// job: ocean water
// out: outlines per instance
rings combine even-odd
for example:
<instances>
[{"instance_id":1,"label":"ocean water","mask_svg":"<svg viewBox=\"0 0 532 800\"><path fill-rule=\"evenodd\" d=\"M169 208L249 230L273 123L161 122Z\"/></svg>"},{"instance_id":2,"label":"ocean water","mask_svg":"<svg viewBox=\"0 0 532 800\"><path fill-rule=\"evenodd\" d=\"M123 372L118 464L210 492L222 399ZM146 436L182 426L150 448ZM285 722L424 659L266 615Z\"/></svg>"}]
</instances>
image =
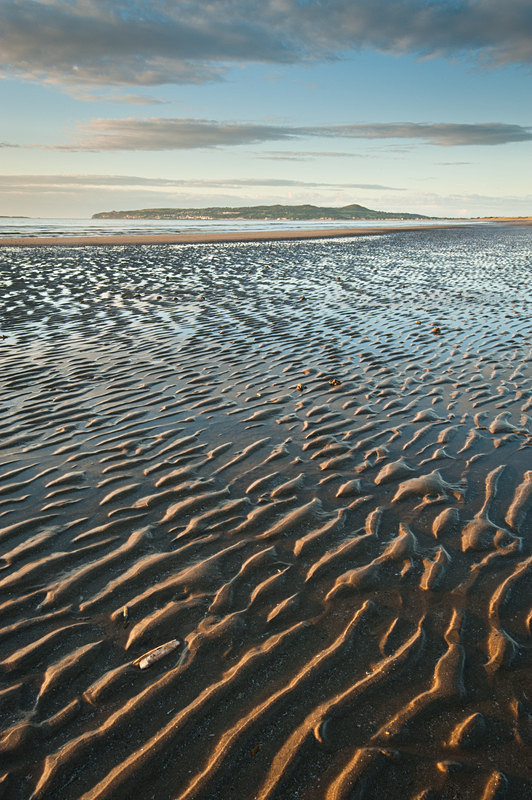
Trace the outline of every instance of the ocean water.
<instances>
[{"instance_id":1,"label":"ocean water","mask_svg":"<svg viewBox=\"0 0 532 800\"><path fill-rule=\"evenodd\" d=\"M411 225L430 225L435 223L431 220L368 220L353 221L345 220L314 220L302 221L280 220L234 220L230 221L218 220L115 220L32 218L0 218L0 238L27 236L27 237L102 236L144 234L213 233L229 231L243 232L247 231L300 230L319 228L400 227ZM437 224L448 225L456 225L456 220L441 220Z\"/></svg>"}]
</instances>

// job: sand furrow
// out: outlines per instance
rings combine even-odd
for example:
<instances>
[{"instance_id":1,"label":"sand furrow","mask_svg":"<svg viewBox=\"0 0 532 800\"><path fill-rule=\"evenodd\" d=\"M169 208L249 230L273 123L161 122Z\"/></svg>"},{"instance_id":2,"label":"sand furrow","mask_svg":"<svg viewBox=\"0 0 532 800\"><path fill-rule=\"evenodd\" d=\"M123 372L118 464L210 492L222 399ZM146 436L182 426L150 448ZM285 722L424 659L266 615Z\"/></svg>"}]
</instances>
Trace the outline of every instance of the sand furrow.
<instances>
[{"instance_id":1,"label":"sand furrow","mask_svg":"<svg viewBox=\"0 0 532 800\"><path fill-rule=\"evenodd\" d=\"M532 555L531 425L532 354L531 231L526 227L482 226L331 240L101 247L5 248L0 250L0 412L0 653L3 763L0 790L11 800L126 800L138 796L170 800L239 800L244 797L309 800L387 797L528 797L532 790L530 559ZM180 645L143 671L135 664L145 653L176 639Z\"/></svg>"}]
</instances>

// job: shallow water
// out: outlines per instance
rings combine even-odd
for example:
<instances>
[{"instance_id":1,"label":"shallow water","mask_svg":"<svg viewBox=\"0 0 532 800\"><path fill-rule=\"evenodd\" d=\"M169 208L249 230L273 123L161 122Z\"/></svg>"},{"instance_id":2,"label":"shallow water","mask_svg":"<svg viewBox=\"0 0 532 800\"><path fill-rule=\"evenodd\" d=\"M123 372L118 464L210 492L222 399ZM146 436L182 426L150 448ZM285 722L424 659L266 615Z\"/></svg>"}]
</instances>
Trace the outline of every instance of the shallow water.
<instances>
[{"instance_id":1,"label":"shallow water","mask_svg":"<svg viewBox=\"0 0 532 800\"><path fill-rule=\"evenodd\" d=\"M244 232L342 228L401 227L412 225L434 225L434 220L294 220L179 220L124 220L29 218L0 218L0 238L23 237L33 238L37 237L96 236L166 234L211 234L221 232ZM437 220L440 225L455 225L461 223L455 220ZM472 225L480 226L488 224L480 221L473 223L464 221L462 225Z\"/></svg>"},{"instance_id":2,"label":"shallow water","mask_svg":"<svg viewBox=\"0 0 532 800\"><path fill-rule=\"evenodd\" d=\"M8 798L98 798L336 800L343 798L532 798L532 608L532 433L532 230L484 226L476 229L412 232L344 240L258 244L0 249L1 340L0 495L0 709L5 776L0 785ZM147 651L175 638L182 644L144 671L133 663Z\"/></svg>"}]
</instances>

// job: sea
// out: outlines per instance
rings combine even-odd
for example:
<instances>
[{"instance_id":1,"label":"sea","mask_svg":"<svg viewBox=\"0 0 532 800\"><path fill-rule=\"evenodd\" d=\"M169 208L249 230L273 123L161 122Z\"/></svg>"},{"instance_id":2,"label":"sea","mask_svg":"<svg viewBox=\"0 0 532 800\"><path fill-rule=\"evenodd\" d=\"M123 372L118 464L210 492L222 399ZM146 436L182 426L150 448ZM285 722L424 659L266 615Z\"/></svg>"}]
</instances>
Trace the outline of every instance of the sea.
<instances>
[{"instance_id":1,"label":"sea","mask_svg":"<svg viewBox=\"0 0 532 800\"><path fill-rule=\"evenodd\" d=\"M288 220L284 219L272 220L190 220L186 219L162 220L50 218L0 217L0 238L19 237L111 236L115 235L160 234L207 234L233 231L237 232L260 231L354 228L388 227L393 228L415 225L433 225L435 220ZM439 225L453 225L460 224L460 220L437 220ZM463 220L463 225L471 225L470 221ZM486 223L476 222L477 225Z\"/></svg>"}]
</instances>

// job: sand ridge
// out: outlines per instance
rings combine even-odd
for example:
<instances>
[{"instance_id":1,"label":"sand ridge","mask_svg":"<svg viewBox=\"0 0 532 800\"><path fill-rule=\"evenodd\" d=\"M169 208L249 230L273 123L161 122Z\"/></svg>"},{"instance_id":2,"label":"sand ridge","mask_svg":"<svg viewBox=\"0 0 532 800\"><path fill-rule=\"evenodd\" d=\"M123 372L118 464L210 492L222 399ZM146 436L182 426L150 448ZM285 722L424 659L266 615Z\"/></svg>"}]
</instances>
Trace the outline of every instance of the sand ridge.
<instances>
[{"instance_id":1,"label":"sand ridge","mask_svg":"<svg viewBox=\"0 0 532 800\"><path fill-rule=\"evenodd\" d=\"M0 420L0 656L3 770L0 785L12 800L125 800L137 795L172 800L277 800L367 797L487 798L532 796L531 581L532 557L532 362L530 230L500 226L496 230L454 229L355 240L230 243L211 246L4 250L2 257L2 412ZM138 660L161 645L170 645L166 654L141 671Z\"/></svg>"}]
</instances>

